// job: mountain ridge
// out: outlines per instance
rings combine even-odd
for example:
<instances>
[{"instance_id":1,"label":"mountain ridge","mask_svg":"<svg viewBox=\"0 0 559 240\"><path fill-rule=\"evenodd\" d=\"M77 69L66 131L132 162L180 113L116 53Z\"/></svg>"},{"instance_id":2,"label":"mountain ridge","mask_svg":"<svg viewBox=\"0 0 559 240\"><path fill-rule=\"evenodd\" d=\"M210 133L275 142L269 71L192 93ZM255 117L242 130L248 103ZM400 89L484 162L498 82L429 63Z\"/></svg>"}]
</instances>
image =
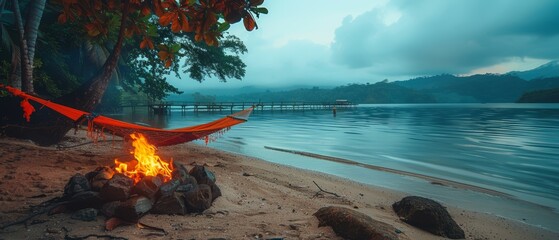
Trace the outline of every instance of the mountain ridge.
<instances>
[{"instance_id":1,"label":"mountain ridge","mask_svg":"<svg viewBox=\"0 0 559 240\"><path fill-rule=\"evenodd\" d=\"M269 88L253 86L238 94L218 94L218 91L201 91L197 94L214 94L211 98L220 101L276 102L289 102L298 101L317 102L334 101L338 99L345 99L357 103L491 103L517 102L524 94L535 91L536 96L540 90L559 88L559 61L555 60L530 70L524 71L515 71L504 74L479 74L468 76L457 76L449 74L443 74L432 76L415 78L407 80L390 82L386 80L372 84L349 84L332 88L310 87L301 86L288 89L284 88ZM168 99L176 100L181 97L174 96ZM532 95L530 95L531 99L538 99ZM227 93L235 92L228 89ZM540 77L546 75L551 77Z\"/></svg>"},{"instance_id":2,"label":"mountain ridge","mask_svg":"<svg viewBox=\"0 0 559 240\"><path fill-rule=\"evenodd\" d=\"M535 68L524 71L512 71L505 74L516 76L523 79L528 80L547 78L559 76L559 60L554 60Z\"/></svg>"}]
</instances>

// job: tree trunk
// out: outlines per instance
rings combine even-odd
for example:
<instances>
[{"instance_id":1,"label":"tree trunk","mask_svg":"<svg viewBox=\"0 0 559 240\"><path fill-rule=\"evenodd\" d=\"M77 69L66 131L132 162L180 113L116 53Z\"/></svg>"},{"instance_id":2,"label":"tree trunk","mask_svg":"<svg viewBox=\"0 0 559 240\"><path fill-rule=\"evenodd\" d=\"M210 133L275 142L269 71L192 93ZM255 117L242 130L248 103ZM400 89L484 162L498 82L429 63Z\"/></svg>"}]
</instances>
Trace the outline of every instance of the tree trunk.
<instances>
[{"instance_id":1,"label":"tree trunk","mask_svg":"<svg viewBox=\"0 0 559 240\"><path fill-rule=\"evenodd\" d=\"M10 77L9 81L12 87L19 89L22 89L21 72L21 71L20 48L16 45L14 44L12 51L12 61L11 68Z\"/></svg>"},{"instance_id":2,"label":"tree trunk","mask_svg":"<svg viewBox=\"0 0 559 240\"><path fill-rule=\"evenodd\" d=\"M34 93L32 74L32 65L29 60L27 42L25 38L25 34L18 0L12 0L14 11L14 16L20 39L20 51L21 65L22 77L21 75L22 83L22 89L26 92L30 93Z\"/></svg>"},{"instance_id":3,"label":"tree trunk","mask_svg":"<svg viewBox=\"0 0 559 240\"><path fill-rule=\"evenodd\" d=\"M81 110L89 112L93 111L100 102L112 76L112 74L115 70L120 56L124 41L127 20L129 12L129 3L125 2L123 7L120 27L117 41L111 53L98 73L93 77L83 84L77 89L71 93L60 98L58 102L68 105Z\"/></svg>"},{"instance_id":4,"label":"tree trunk","mask_svg":"<svg viewBox=\"0 0 559 240\"><path fill-rule=\"evenodd\" d=\"M25 28L25 38L27 41L28 53L28 57L29 61L33 66L36 45L36 41L38 34L38 30L44 10L46 2L46 0L32 0L29 4L29 8L26 19Z\"/></svg>"}]
</instances>

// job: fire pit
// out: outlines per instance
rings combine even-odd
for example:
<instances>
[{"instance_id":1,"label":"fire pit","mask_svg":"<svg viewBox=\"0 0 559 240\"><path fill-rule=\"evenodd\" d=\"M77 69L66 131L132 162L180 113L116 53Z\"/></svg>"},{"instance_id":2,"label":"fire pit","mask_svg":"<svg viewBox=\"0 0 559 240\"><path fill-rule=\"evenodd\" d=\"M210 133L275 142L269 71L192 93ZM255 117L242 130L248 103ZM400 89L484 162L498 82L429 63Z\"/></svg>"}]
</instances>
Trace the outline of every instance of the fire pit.
<instances>
[{"instance_id":1,"label":"fire pit","mask_svg":"<svg viewBox=\"0 0 559 240\"><path fill-rule=\"evenodd\" d=\"M176 214L181 215L202 212L210 207L213 201L222 194L216 183L215 175L203 166L197 165L189 167L162 160L156 153L156 147L150 144L145 137L140 134L131 134L133 159L125 162L115 158L115 166L111 167L107 166L100 167L84 175L79 173L71 177L64 189L63 196L59 199L61 208L56 211L76 211L82 218L97 217L97 210L109 219L114 218L129 222L136 222L147 213L164 214ZM107 224L108 231L114 228Z\"/></svg>"}]
</instances>

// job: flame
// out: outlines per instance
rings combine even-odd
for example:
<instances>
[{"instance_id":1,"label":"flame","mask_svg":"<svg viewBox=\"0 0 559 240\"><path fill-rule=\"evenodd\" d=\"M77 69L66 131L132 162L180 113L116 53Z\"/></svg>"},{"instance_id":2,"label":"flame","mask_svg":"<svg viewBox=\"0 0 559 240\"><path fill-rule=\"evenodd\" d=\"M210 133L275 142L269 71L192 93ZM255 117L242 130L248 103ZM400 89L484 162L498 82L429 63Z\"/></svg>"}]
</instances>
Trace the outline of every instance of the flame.
<instances>
[{"instance_id":1,"label":"flame","mask_svg":"<svg viewBox=\"0 0 559 240\"><path fill-rule=\"evenodd\" d=\"M168 163L162 160L156 153L157 148L148 142L146 138L141 134L136 134L134 133L129 135L133 141L132 144L134 150L130 152L134 157L135 159L127 163L121 162L117 159L115 159L115 170L129 177L134 180L134 184L138 183L144 176L155 176L160 175L165 183L172 178L172 170L173 172L172 160Z\"/></svg>"}]
</instances>

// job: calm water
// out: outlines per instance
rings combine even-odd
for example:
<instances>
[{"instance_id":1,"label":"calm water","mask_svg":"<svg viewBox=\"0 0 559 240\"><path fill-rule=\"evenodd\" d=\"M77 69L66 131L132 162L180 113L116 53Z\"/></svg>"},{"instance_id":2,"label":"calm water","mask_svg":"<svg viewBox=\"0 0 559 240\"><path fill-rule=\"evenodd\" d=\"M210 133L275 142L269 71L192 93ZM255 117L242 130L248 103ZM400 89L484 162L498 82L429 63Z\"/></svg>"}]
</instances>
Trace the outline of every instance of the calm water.
<instances>
[{"instance_id":1,"label":"calm water","mask_svg":"<svg viewBox=\"0 0 559 240\"><path fill-rule=\"evenodd\" d=\"M328 173L366 183L422 195L452 204L470 207L558 230L556 223L559 206L559 104L446 104L392 105L364 105L348 110L339 110L335 118L330 111L255 111L247 123L234 127L210 147L257 157L270 161ZM326 161L265 149L264 146L303 151L353 160L359 162L447 179L483 187L510 194L517 200L505 199L478 193L429 184L424 181ZM218 118L229 113L225 111L221 113L186 113L174 112L169 116L160 117L141 114L128 114L119 117L127 121L147 123L158 127L175 128L202 123Z\"/></svg>"}]
</instances>

